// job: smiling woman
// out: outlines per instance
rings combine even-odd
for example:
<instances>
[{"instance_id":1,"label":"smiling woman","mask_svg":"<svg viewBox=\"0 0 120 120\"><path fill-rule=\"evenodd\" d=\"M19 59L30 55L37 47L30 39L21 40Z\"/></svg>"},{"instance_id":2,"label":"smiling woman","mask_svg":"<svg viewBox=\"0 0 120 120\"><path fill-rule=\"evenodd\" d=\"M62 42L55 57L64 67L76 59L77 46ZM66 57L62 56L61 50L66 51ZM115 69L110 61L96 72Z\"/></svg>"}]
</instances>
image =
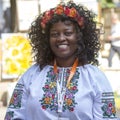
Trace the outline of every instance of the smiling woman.
<instances>
[{"instance_id":1,"label":"smiling woman","mask_svg":"<svg viewBox=\"0 0 120 120\"><path fill-rule=\"evenodd\" d=\"M109 82L103 72L98 69L99 62L97 58L99 52L100 46L99 38L100 34L100 30L97 26L97 21L95 21L95 14L91 11L87 9L83 6L75 3L71 1L67 3L62 2L55 7L41 14L32 22L29 33L29 37L31 41L32 48L34 55L35 64L28 69L20 79L17 84L15 88L7 110L5 120L11 119L30 120L117 120L114 96L112 89Z\"/></svg>"},{"instance_id":2,"label":"smiling woman","mask_svg":"<svg viewBox=\"0 0 120 120\"><path fill-rule=\"evenodd\" d=\"M57 64L62 67L62 66L64 67L70 66L71 64L70 60L71 61L73 61L74 60L76 56L76 52L78 47L77 42L77 34L74 26L72 22L68 21L63 21L65 22L58 22L54 24L51 28L50 33L50 45L51 49L55 55L56 57L57 62L58 60ZM61 63L60 61L61 61L63 62ZM60 60L58 59L62 59ZM69 62L67 62L68 60ZM63 65L64 62L64 66Z\"/></svg>"}]
</instances>

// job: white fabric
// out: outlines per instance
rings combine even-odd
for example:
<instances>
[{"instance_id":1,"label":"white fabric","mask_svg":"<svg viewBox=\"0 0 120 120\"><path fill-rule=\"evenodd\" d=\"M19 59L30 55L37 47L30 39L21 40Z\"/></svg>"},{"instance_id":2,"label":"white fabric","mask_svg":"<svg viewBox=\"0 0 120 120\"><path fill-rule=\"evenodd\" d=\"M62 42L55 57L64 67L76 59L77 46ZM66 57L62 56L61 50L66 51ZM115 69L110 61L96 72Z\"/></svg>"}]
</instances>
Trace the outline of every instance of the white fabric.
<instances>
[{"instance_id":1,"label":"white fabric","mask_svg":"<svg viewBox=\"0 0 120 120\"><path fill-rule=\"evenodd\" d=\"M107 118L103 118L103 112L101 108L103 104L101 101L102 97L102 93L107 92L112 92L112 89L108 81L103 72L93 65L88 64L83 67L81 66L76 68L80 74L79 73L79 78L76 78L78 82L78 87L77 85L78 90L75 95L75 102L77 103L74 108L74 111L70 112L67 109L66 111L61 113L61 119L59 120L118 120L118 118L111 118L113 119ZM18 83L23 85L25 86L21 87L23 91L21 103L21 107L19 108L9 108L8 107L7 112L13 111L14 112L14 116L11 120L17 119L18 120L58 120L58 114L54 110L52 111L49 109L45 109L47 110L42 109L40 101L43 97L44 92L42 88L44 87L47 77L47 72L54 66L49 66L49 65L40 70L38 65L34 65L19 79ZM62 75L67 68L59 68L60 71L61 69L61 73Z\"/></svg>"},{"instance_id":2,"label":"white fabric","mask_svg":"<svg viewBox=\"0 0 120 120\"><path fill-rule=\"evenodd\" d=\"M112 26L111 31L111 35L114 37L120 37L120 22ZM118 40L112 40L112 45L115 46L116 46L120 47L120 39Z\"/></svg>"}]
</instances>

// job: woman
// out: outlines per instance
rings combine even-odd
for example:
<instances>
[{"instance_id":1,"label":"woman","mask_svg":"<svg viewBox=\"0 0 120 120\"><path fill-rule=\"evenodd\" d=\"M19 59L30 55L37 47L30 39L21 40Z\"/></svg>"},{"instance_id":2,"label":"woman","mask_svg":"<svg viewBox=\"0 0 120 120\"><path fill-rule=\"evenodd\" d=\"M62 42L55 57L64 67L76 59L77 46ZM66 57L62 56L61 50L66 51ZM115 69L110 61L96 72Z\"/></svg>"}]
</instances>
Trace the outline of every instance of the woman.
<instances>
[{"instance_id":1,"label":"woman","mask_svg":"<svg viewBox=\"0 0 120 120\"><path fill-rule=\"evenodd\" d=\"M97 68L98 63L97 58L100 47L99 37L100 31L96 26L95 17L93 13L82 6L78 5L73 2L68 2L67 4L61 3L54 8L49 10L38 16L32 24L30 29L29 36L31 40L31 44L33 48L34 56L36 64L35 64L27 70L18 82L13 93L7 112L5 120L11 119L10 120L58 120L110 120L117 120L116 115L114 98L112 90L110 85L107 79L103 73Z\"/></svg>"}]
</instances>

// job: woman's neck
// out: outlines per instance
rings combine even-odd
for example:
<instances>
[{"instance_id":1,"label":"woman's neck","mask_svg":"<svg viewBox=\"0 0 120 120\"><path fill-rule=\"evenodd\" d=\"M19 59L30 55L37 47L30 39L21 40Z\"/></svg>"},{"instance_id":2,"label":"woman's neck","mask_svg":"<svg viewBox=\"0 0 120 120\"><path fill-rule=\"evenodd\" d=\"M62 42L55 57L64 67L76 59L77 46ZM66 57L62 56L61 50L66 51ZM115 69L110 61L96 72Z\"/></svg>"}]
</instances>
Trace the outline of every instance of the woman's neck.
<instances>
[{"instance_id":1,"label":"woman's neck","mask_svg":"<svg viewBox=\"0 0 120 120\"><path fill-rule=\"evenodd\" d=\"M61 58L55 58L57 65L57 66L62 67L71 67L73 64L76 58L68 58L70 59L66 58L68 59L63 58L65 59Z\"/></svg>"}]
</instances>

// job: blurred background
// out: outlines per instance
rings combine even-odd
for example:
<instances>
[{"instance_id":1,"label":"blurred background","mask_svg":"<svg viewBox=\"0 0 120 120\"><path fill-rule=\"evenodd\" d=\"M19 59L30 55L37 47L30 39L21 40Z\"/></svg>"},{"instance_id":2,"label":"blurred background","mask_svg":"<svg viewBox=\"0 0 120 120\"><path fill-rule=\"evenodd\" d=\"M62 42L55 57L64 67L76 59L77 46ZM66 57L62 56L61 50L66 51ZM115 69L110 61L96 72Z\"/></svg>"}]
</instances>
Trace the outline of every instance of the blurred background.
<instances>
[{"instance_id":1,"label":"blurred background","mask_svg":"<svg viewBox=\"0 0 120 120\"><path fill-rule=\"evenodd\" d=\"M53 7L60 2L65 1L66 2L70 0L0 0L0 120L3 120L6 110L6 108L8 104L13 90L19 77L20 76L25 72L27 68L29 68L32 63L31 47L29 43L29 39L27 38L27 34L29 27L31 23L37 16L37 15L46 10L52 7ZM115 94L115 98L117 111L117 114L120 118L120 64L120 60L117 54L116 53L112 61L112 65L110 68L108 65L108 60L109 52L111 45L107 40L108 35L110 34L111 26L111 16L114 12L118 14L118 15L120 19L120 0L72 0L78 3L80 3L84 5L95 12L97 16L96 17L97 21L101 22L103 24L103 28L101 32L103 33L100 38L100 41L102 45L100 52L100 54L98 58L100 62L100 64L99 68L105 73L111 84L113 88Z\"/></svg>"}]
</instances>

